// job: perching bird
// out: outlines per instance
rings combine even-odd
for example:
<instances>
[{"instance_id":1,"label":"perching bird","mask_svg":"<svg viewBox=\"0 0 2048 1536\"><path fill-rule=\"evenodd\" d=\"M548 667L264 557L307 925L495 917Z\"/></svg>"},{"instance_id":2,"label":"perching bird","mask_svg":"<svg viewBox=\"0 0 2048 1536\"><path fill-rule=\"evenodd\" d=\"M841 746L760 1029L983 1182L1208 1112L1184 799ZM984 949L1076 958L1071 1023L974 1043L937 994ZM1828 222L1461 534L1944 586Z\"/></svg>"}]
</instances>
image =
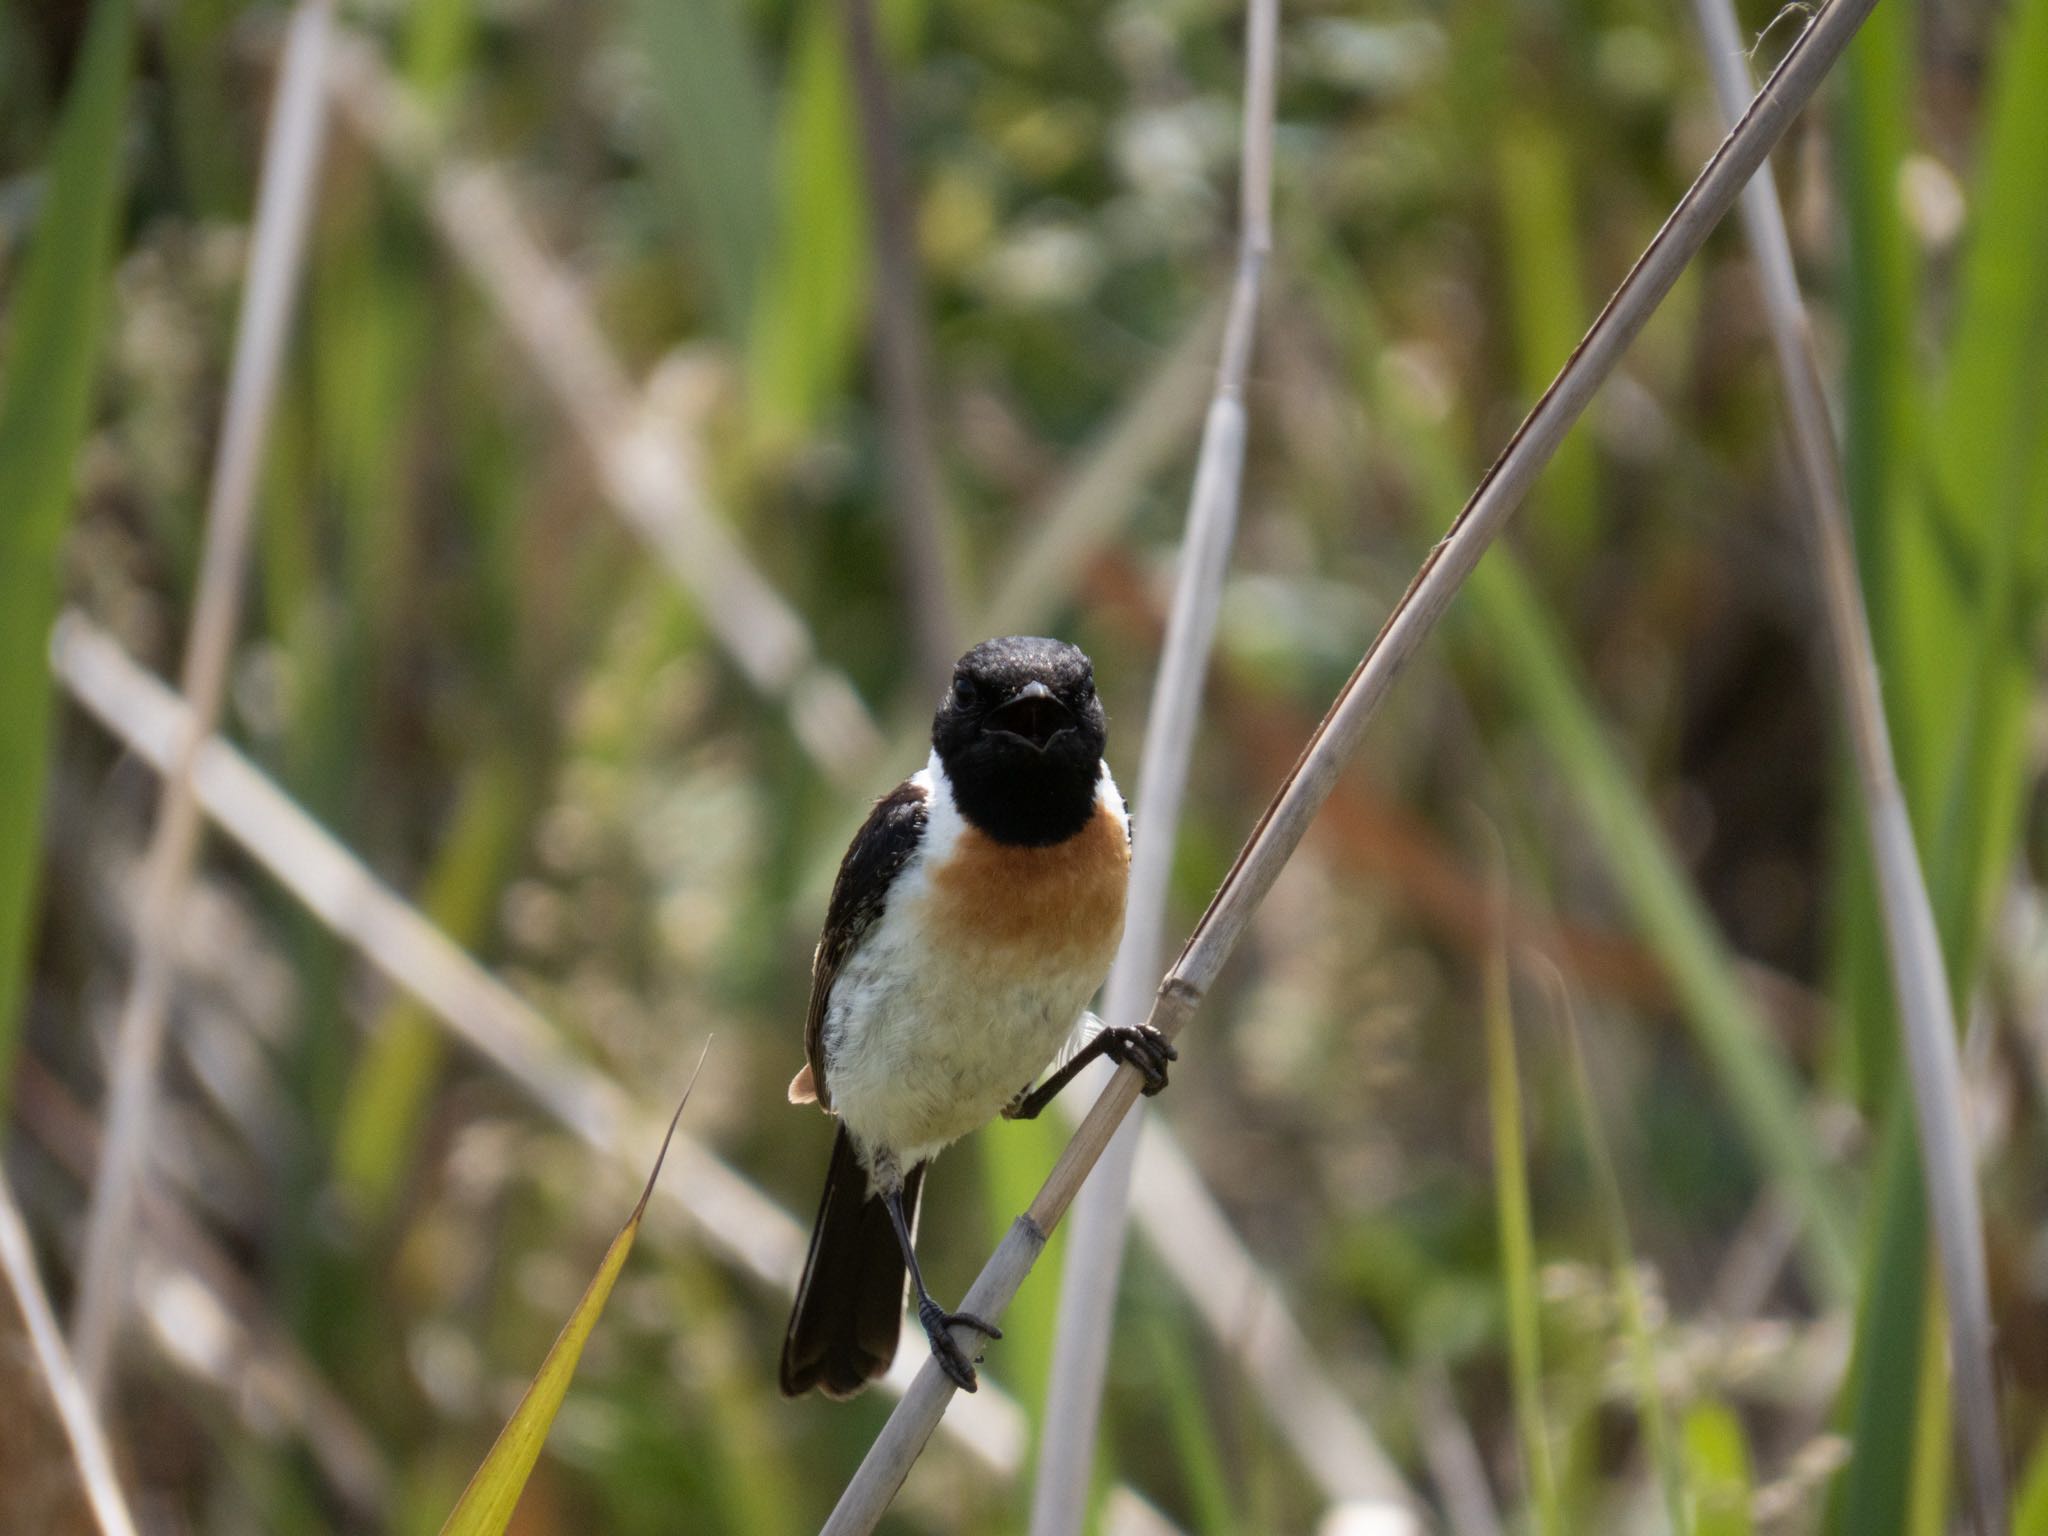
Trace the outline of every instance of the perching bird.
<instances>
[{"instance_id":1,"label":"perching bird","mask_svg":"<svg viewBox=\"0 0 2048 1536\"><path fill-rule=\"evenodd\" d=\"M1096 1054L1139 1068L1151 1094L1164 1087L1173 1048L1149 1026L1102 1028L1034 1090L1030 1085L1074 1031L1115 954L1123 923L1130 850L1127 809L1102 756L1107 731L1088 656L1058 640L1014 637L985 641L962 656L934 720L929 764L877 803L843 858L814 960L803 1067L789 1088L791 1103L816 1103L840 1119L819 1213L780 1362L781 1391L849 1397L886 1371L896 1353L907 1269L921 1322L942 1368L964 1391L976 1389L975 1367L948 1331L955 1323L1000 1338L987 1321L938 1307L920 1275L912 1240L923 1169L942 1148L996 1116L1031 1118Z\"/></svg>"}]
</instances>

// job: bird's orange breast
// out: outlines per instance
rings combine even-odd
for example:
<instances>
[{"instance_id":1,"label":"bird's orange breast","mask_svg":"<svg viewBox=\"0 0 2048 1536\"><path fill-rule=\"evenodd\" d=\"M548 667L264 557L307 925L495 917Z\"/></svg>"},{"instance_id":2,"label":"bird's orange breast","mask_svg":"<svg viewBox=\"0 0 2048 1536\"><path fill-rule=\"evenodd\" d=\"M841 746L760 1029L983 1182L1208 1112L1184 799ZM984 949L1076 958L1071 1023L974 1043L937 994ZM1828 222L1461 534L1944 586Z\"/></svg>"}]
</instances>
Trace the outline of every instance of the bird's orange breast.
<instances>
[{"instance_id":1,"label":"bird's orange breast","mask_svg":"<svg viewBox=\"0 0 2048 1536\"><path fill-rule=\"evenodd\" d=\"M964 954L986 953L991 963L1010 961L1106 970L1122 931L1130 858L1128 837L1121 819L1100 803L1083 830L1059 844L1039 848L1005 845L967 826L944 862L931 871L931 921L939 941Z\"/></svg>"}]
</instances>

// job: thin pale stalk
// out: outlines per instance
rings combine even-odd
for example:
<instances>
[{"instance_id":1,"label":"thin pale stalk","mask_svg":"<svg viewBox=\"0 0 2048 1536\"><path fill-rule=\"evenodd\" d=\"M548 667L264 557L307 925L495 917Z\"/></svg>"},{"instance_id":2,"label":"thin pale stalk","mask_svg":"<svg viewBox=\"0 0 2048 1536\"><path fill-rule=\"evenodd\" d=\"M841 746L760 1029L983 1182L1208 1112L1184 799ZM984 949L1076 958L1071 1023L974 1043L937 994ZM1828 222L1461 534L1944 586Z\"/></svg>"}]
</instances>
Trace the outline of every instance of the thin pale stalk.
<instances>
[{"instance_id":1,"label":"thin pale stalk","mask_svg":"<svg viewBox=\"0 0 2048 1536\"><path fill-rule=\"evenodd\" d=\"M716 511L696 446L657 422L604 338L578 284L535 241L501 169L442 154L430 116L385 67L373 43L347 34L337 38L331 80L344 119L391 167L419 186L437 229L488 300L583 443L609 500L697 605L710 631L751 686L787 709L795 737L826 775L841 786L858 787L883 744L874 722L846 674L823 662L803 617L764 579Z\"/></svg>"},{"instance_id":2,"label":"thin pale stalk","mask_svg":"<svg viewBox=\"0 0 2048 1536\"><path fill-rule=\"evenodd\" d=\"M1103 1016L1111 1026L1129 1026L1145 1014L1165 942L1166 906L1182 804L1228 561L1239 518L1247 428L1244 389L1254 342L1263 271L1271 248L1271 173L1279 0L1251 0L1246 15L1246 95L1242 133L1240 250L1213 396L1209 407L1187 516L1179 570L1150 707L1137 787L1137 818L1125 931L1107 985ZM1087 1511L1141 1118L1135 1114L1119 1130L1078 1212L1061 1279L1058 1331L1044 1413L1030 1529L1032 1536L1071 1536L1082 1529ZM1100 1072L1089 1079L1098 1090L1108 1075Z\"/></svg>"},{"instance_id":3,"label":"thin pale stalk","mask_svg":"<svg viewBox=\"0 0 2048 1536\"><path fill-rule=\"evenodd\" d=\"M1959 1437L1981 1530L2007 1530L2007 1479L1999 1417L1983 1227L1950 982L1896 764L1853 546L1845 481L1783 212L1768 168L1745 189L1740 211L1769 324L1792 444L1812 523L1824 608L1864 808L1921 1145L1921 1163L1946 1301ZM1694 0L1717 96L1724 114L1738 113L1752 83L1731 0Z\"/></svg>"},{"instance_id":4,"label":"thin pale stalk","mask_svg":"<svg viewBox=\"0 0 2048 1536\"><path fill-rule=\"evenodd\" d=\"M218 737L210 737L194 756L193 781L200 806L219 828L336 934L356 948L387 981L421 1003L477 1054L511 1079L541 1111L634 1178L657 1117L641 1111L624 1088L569 1050L547 1020L384 884L262 772ZM708 1149L679 1131L670 1153L688 1175L657 1185L724 1260L782 1294L793 1296L805 1249L804 1227ZM127 751L162 773L188 718L182 701L85 618L72 613L61 620L51 644L58 681ZM1022 1410L991 1387L949 1413L945 1425L965 1450L1000 1476L1015 1475L1024 1460L1025 1424ZM883 1386L900 1394L914 1373L916 1359L905 1350Z\"/></svg>"},{"instance_id":5,"label":"thin pale stalk","mask_svg":"<svg viewBox=\"0 0 2048 1536\"><path fill-rule=\"evenodd\" d=\"M263 451L301 273L326 121L325 71L333 24L333 0L301 0L289 25L270 118L248 273L209 499L192 627L180 682L189 713L170 760L145 865L136 964L114 1041L106 1158L91 1201L72 1335L81 1379L95 1403L101 1398L126 1302L128 1246L152 1118L175 952L175 933L200 845L203 822L191 781L195 754L220 716L237 629Z\"/></svg>"},{"instance_id":6,"label":"thin pale stalk","mask_svg":"<svg viewBox=\"0 0 2048 1536\"><path fill-rule=\"evenodd\" d=\"M1432 1358L1418 1367L1413 1390L1417 1413L1421 1453L1436 1485L1452 1531L1461 1536L1505 1536L1505 1528L1490 1490L1485 1460L1471 1430L1458 1410L1444 1365Z\"/></svg>"},{"instance_id":7,"label":"thin pale stalk","mask_svg":"<svg viewBox=\"0 0 2048 1536\"><path fill-rule=\"evenodd\" d=\"M136 1536L136 1530L89 1396L76 1372L41 1281L28 1232L16 1206L4 1170L0 1168L0 1270L22 1316L35 1368L40 1372L72 1452L80 1482L102 1536ZM31 1407L16 1401L8 1406L10 1416L22 1416L9 1430L18 1434Z\"/></svg>"},{"instance_id":8,"label":"thin pale stalk","mask_svg":"<svg viewBox=\"0 0 2048 1536\"><path fill-rule=\"evenodd\" d=\"M893 493L888 499L922 681L935 689L947 676L962 643L958 542L947 511L942 470L933 432L929 355L915 251L916 209L892 104L887 69L877 31L874 0L838 0L851 75L867 193L867 223L874 275L872 335L888 443Z\"/></svg>"},{"instance_id":9,"label":"thin pale stalk","mask_svg":"<svg viewBox=\"0 0 2048 1536\"><path fill-rule=\"evenodd\" d=\"M1404 593L1259 823L1158 991L1150 1022L1172 1039L1194 1012L1331 789L1374 712L1564 436L1759 165L1819 85L1877 0L1832 0L1809 25L1670 216ZM1017 1221L963 1301L964 1311L998 1318L1139 1092L1140 1074L1120 1068L1057 1163L1029 1211ZM936 1425L955 1389L934 1360L928 1359L846 1490L825 1529L836 1536L873 1530ZM979 1338L962 1338L963 1347L980 1348Z\"/></svg>"}]
</instances>

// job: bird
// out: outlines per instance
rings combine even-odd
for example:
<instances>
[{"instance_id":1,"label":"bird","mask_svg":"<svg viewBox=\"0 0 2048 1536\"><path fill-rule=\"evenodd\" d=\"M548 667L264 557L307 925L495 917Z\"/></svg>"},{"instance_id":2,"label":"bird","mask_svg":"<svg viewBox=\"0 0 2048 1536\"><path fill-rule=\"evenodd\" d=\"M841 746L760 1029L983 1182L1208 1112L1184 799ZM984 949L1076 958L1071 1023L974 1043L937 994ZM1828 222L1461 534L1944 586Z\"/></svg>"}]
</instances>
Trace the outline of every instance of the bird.
<instances>
[{"instance_id":1,"label":"bird","mask_svg":"<svg viewBox=\"0 0 2048 1536\"><path fill-rule=\"evenodd\" d=\"M1130 815L1103 755L1108 730L1090 659L1079 647L1051 638L1015 636L986 640L961 655L934 716L927 766L877 801L842 859L813 961L803 1066L789 1086L789 1102L827 1110L838 1122L817 1219L780 1356L782 1394L850 1398L889 1368L897 1348L908 1278L919 1321L943 1372L965 1392L977 1389L974 1362L951 1331L957 1325L994 1340L1001 1331L982 1317L942 1309L925 1285L914 1246L924 1170L943 1148L995 1118L1033 1119L1090 1060L1104 1056L1141 1072L1147 1095L1163 1090L1175 1048L1150 1025L1103 1026L1084 1010L1111 966L1122 932L1130 858Z\"/></svg>"}]
</instances>

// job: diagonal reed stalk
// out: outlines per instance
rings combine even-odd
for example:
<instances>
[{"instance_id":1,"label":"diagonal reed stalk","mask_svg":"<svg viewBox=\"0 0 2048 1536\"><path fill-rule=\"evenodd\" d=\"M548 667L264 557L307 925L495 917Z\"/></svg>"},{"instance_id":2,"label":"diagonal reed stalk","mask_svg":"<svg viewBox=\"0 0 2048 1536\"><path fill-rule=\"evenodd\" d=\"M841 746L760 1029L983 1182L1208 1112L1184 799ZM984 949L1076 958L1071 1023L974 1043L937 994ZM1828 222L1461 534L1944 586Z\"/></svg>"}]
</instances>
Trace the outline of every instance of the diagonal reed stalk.
<instances>
[{"instance_id":1,"label":"diagonal reed stalk","mask_svg":"<svg viewBox=\"0 0 2048 1536\"><path fill-rule=\"evenodd\" d=\"M948 516L940 458L934 438L928 345L915 251L917 218L877 25L875 0L838 0L854 99L866 191L868 236L874 275L871 333L880 386L893 492L889 501L921 683L935 688L946 678L962 644L961 558L953 522Z\"/></svg>"},{"instance_id":2,"label":"diagonal reed stalk","mask_svg":"<svg viewBox=\"0 0 2048 1536\"><path fill-rule=\"evenodd\" d=\"M1172 1039L1193 1014L1331 789L1374 712L1586 405L1795 116L1817 89L1877 0L1832 0L1813 19L1701 172L1413 579L1269 806L1158 991L1150 1022ZM1118 1071L1055 1166L1029 1210L1018 1218L962 1302L963 1311L999 1318L1139 1092L1141 1077L1128 1067ZM920 1454L955 1390L935 1361L928 1358L846 1490L825 1529L834 1536L872 1531ZM979 1348L979 1339L962 1338L963 1347Z\"/></svg>"},{"instance_id":3,"label":"diagonal reed stalk","mask_svg":"<svg viewBox=\"0 0 2048 1536\"><path fill-rule=\"evenodd\" d=\"M28 1359L18 1363L38 1371L69 1445L81 1487L101 1536L136 1536L136 1530L89 1396L76 1372L41 1281L27 1229L16 1207L4 1169L0 1169L0 1272L20 1314L28 1343ZM15 1400L9 1404L10 1436L25 1433L32 1406ZM10 1491L0 1490L0 1502L18 1499L34 1508L37 1501L31 1488L18 1486ZM37 1477L21 1482L56 1482L55 1468L39 1468Z\"/></svg>"},{"instance_id":4,"label":"diagonal reed stalk","mask_svg":"<svg viewBox=\"0 0 2048 1536\"><path fill-rule=\"evenodd\" d=\"M1981 1531L2008 1530L2006 1472L2000 1426L1983 1230L1950 982L1893 752L1866 607L1857 574L1846 489L1781 204L1767 167L1745 189L1739 213L1757 269L1796 463L1811 519L1820 583L1880 898L1887 948L1919 1132L1922 1170L1946 1302L1959 1439ZM1751 85L1732 0L1693 0L1722 113L1738 113Z\"/></svg>"},{"instance_id":5,"label":"diagonal reed stalk","mask_svg":"<svg viewBox=\"0 0 2048 1536\"><path fill-rule=\"evenodd\" d=\"M1136 794L1137 818L1125 932L1107 984L1103 1016L1112 1027L1132 1024L1144 1015L1165 940L1166 905L1181 809L1228 561L1239 518L1247 428L1244 392L1254 343L1263 271L1272 246L1272 153L1276 104L1279 0L1250 0L1246 14L1245 95L1241 147L1239 252L1212 401L1208 410L1187 515L1179 570L1148 716ZM1058 1330L1045 1404L1030 1526L1031 1536L1071 1536L1081 1530L1087 1511L1141 1118L1135 1114L1118 1129L1080 1202L1061 1280ZM1109 1074L1090 1074L1097 1088Z\"/></svg>"},{"instance_id":6,"label":"diagonal reed stalk","mask_svg":"<svg viewBox=\"0 0 2048 1536\"><path fill-rule=\"evenodd\" d=\"M102 1396L127 1297L129 1244L152 1118L175 954L175 935L200 845L203 822L192 783L194 755L220 716L237 628L264 446L299 282L325 127L325 67L333 23L334 0L300 0L289 25L268 130L249 266L206 520L197 592L180 685L190 707L171 758L146 859L135 969L114 1039L106 1154L90 1207L72 1336L81 1381L96 1404Z\"/></svg>"}]
</instances>

